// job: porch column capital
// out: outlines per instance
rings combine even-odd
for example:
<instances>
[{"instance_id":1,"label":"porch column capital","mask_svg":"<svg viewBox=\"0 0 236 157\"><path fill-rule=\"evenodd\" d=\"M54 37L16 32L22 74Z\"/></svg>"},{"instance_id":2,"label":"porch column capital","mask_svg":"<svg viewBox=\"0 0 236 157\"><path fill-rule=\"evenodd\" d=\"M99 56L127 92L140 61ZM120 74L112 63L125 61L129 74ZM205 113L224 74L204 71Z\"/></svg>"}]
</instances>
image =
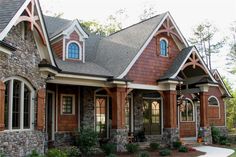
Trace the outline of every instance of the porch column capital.
<instances>
[{"instance_id":1,"label":"porch column capital","mask_svg":"<svg viewBox=\"0 0 236 157\"><path fill-rule=\"evenodd\" d=\"M210 85L208 84L198 84L200 85L196 85L196 87L199 87L201 92L208 92L209 88Z\"/></svg>"},{"instance_id":2,"label":"porch column capital","mask_svg":"<svg viewBox=\"0 0 236 157\"><path fill-rule=\"evenodd\" d=\"M178 81L170 80L166 80L168 81L163 81L159 82L159 84L164 90L169 91L175 91L176 90L176 86L180 83Z\"/></svg>"}]
</instances>

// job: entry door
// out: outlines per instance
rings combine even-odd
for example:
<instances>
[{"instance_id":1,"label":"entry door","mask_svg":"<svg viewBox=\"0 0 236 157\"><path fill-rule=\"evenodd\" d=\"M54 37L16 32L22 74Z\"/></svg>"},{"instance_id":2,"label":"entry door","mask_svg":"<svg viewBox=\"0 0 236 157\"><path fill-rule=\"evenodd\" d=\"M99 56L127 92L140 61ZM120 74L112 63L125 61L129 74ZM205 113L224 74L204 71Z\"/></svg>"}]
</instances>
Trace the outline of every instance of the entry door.
<instances>
[{"instance_id":1,"label":"entry door","mask_svg":"<svg viewBox=\"0 0 236 157\"><path fill-rule=\"evenodd\" d=\"M160 135L161 133L161 112L160 114L161 108L160 110L161 105L161 101L156 99L143 99L143 125L144 131L146 135Z\"/></svg>"},{"instance_id":2,"label":"entry door","mask_svg":"<svg viewBox=\"0 0 236 157\"><path fill-rule=\"evenodd\" d=\"M50 141L54 140L54 120L53 118L54 116L53 112L54 114L54 96L53 92L47 92L47 126L48 140Z\"/></svg>"},{"instance_id":3,"label":"entry door","mask_svg":"<svg viewBox=\"0 0 236 157\"><path fill-rule=\"evenodd\" d=\"M107 96L96 96L96 119L95 126L96 130L98 133L100 138L108 138L109 134L108 133L108 122L107 122L109 118L108 115L109 117L108 109L109 111L108 107L109 107L107 102L108 98Z\"/></svg>"}]
</instances>

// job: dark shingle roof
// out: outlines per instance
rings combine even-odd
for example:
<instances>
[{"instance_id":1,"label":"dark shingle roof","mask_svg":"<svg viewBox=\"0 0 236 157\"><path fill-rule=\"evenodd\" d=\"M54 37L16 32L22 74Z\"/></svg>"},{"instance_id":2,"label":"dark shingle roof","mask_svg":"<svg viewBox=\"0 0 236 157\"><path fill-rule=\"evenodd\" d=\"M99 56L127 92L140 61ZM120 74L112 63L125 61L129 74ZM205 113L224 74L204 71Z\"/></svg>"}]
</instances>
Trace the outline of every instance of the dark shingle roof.
<instances>
[{"instance_id":1,"label":"dark shingle roof","mask_svg":"<svg viewBox=\"0 0 236 157\"><path fill-rule=\"evenodd\" d=\"M73 73L78 74L93 75L109 77L112 77L112 74L102 67L94 63L88 61L84 63L80 62L75 62L63 61L60 59L57 58L55 59L58 66L62 71L63 72Z\"/></svg>"},{"instance_id":2,"label":"dark shingle roof","mask_svg":"<svg viewBox=\"0 0 236 157\"><path fill-rule=\"evenodd\" d=\"M186 48L185 48L181 50L181 51L175 59L172 65L171 66L166 72L160 79L161 80L169 79L170 78L177 72L181 65L189 54L193 48L193 46L191 46Z\"/></svg>"},{"instance_id":3,"label":"dark shingle roof","mask_svg":"<svg viewBox=\"0 0 236 157\"><path fill-rule=\"evenodd\" d=\"M49 37L50 38L51 38L57 35L63 31L65 29L71 25L73 21L69 20L56 17L46 16L44 16L44 18L47 30Z\"/></svg>"},{"instance_id":4,"label":"dark shingle roof","mask_svg":"<svg viewBox=\"0 0 236 157\"><path fill-rule=\"evenodd\" d=\"M95 61L98 64L104 67L114 74L115 77L118 77L128 66L136 55L146 42L156 28L160 23L164 17L167 13L164 13L153 17L149 19L136 24L115 33L109 36L104 38L99 44Z\"/></svg>"},{"instance_id":5,"label":"dark shingle roof","mask_svg":"<svg viewBox=\"0 0 236 157\"><path fill-rule=\"evenodd\" d=\"M0 0L0 32L2 32L14 16L23 4L26 1L24 0Z\"/></svg>"}]
</instances>

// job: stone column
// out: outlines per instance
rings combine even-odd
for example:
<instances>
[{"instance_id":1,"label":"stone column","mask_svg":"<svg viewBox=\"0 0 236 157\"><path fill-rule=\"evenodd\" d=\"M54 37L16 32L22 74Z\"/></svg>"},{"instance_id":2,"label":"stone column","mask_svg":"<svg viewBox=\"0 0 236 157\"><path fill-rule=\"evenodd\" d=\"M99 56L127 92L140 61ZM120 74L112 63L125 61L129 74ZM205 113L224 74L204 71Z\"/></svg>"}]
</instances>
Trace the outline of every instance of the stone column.
<instances>
[{"instance_id":1,"label":"stone column","mask_svg":"<svg viewBox=\"0 0 236 157\"><path fill-rule=\"evenodd\" d=\"M209 98L208 93L209 85L207 84L199 84L201 85L197 85L200 89L201 93L200 91L200 128L203 132L203 134L204 142L210 144L208 143L212 143L211 128L209 125L208 118L208 111L207 113L208 107L208 96Z\"/></svg>"},{"instance_id":2,"label":"stone column","mask_svg":"<svg viewBox=\"0 0 236 157\"><path fill-rule=\"evenodd\" d=\"M38 102L37 107L37 129L41 131L43 131L45 127L45 102L46 92L45 88L42 88L38 90L37 99L37 104Z\"/></svg>"},{"instance_id":3,"label":"stone column","mask_svg":"<svg viewBox=\"0 0 236 157\"><path fill-rule=\"evenodd\" d=\"M163 113L163 118L164 126L163 133L163 137L162 141L167 144L171 146L172 144L172 142L179 140L179 131L177 125L177 92L172 90L168 90L170 91L166 91L162 92L164 93Z\"/></svg>"},{"instance_id":4,"label":"stone column","mask_svg":"<svg viewBox=\"0 0 236 157\"><path fill-rule=\"evenodd\" d=\"M126 92L125 88L114 88L111 90L112 94L112 123L111 136L111 140L112 142L117 144L117 151L120 152L125 151L124 145L127 143L127 137L128 133L125 127L125 101L127 93Z\"/></svg>"},{"instance_id":5,"label":"stone column","mask_svg":"<svg viewBox=\"0 0 236 157\"><path fill-rule=\"evenodd\" d=\"M5 85L1 80L0 83L0 131L3 131L5 126L4 123L4 114L5 100Z\"/></svg>"}]
</instances>

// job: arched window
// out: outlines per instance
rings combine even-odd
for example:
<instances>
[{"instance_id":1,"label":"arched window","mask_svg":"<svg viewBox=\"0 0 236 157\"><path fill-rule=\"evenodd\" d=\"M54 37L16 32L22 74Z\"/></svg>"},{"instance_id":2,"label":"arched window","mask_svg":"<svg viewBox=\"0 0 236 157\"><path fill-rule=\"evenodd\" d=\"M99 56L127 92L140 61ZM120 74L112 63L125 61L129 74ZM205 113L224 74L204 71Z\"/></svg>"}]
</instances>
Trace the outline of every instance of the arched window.
<instances>
[{"instance_id":1,"label":"arched window","mask_svg":"<svg viewBox=\"0 0 236 157\"><path fill-rule=\"evenodd\" d=\"M219 103L217 98L213 96L211 96L210 98L209 96L208 103L210 105L215 106L219 106Z\"/></svg>"},{"instance_id":2,"label":"arched window","mask_svg":"<svg viewBox=\"0 0 236 157\"><path fill-rule=\"evenodd\" d=\"M194 121L194 108L193 103L189 100L187 98L187 101L186 99L180 107L181 119L182 122L189 122Z\"/></svg>"},{"instance_id":3,"label":"arched window","mask_svg":"<svg viewBox=\"0 0 236 157\"><path fill-rule=\"evenodd\" d=\"M160 42L160 55L163 56L168 56L168 43L166 39L161 39Z\"/></svg>"},{"instance_id":4,"label":"arched window","mask_svg":"<svg viewBox=\"0 0 236 157\"><path fill-rule=\"evenodd\" d=\"M5 126L5 130L17 130L32 129L32 125L33 119L32 120L33 110L33 99L32 101L33 95L33 89L30 84L25 81L25 80L18 77L13 77L15 78L10 78L5 81L6 90L5 91L5 109L4 114Z\"/></svg>"},{"instance_id":5,"label":"arched window","mask_svg":"<svg viewBox=\"0 0 236 157\"><path fill-rule=\"evenodd\" d=\"M70 59L80 59L80 48L78 44L74 42L70 43L69 42L68 49L68 54L67 58Z\"/></svg>"}]
</instances>

